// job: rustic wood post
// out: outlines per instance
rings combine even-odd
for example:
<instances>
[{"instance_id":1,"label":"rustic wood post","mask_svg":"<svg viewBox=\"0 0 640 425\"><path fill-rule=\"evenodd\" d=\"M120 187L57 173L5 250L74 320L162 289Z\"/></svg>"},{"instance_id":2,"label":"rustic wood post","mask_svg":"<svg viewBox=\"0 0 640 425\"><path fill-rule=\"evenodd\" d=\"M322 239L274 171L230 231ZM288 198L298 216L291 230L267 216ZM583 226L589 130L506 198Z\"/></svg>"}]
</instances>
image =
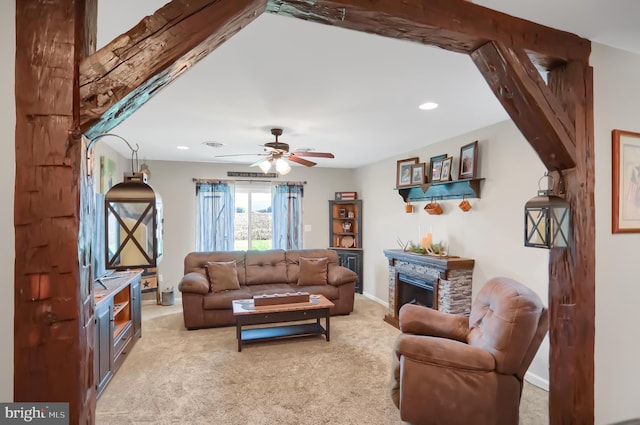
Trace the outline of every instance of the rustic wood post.
<instances>
[{"instance_id":1,"label":"rustic wood post","mask_svg":"<svg viewBox=\"0 0 640 425\"><path fill-rule=\"evenodd\" d=\"M568 250L553 249L550 256L549 306L550 316L550 385L549 404L551 424L589 424L594 422L594 357L595 335L595 212L594 189L595 181L594 158L593 83L593 69L587 64L573 62L549 72L548 82L551 89L561 101L575 126L576 154L576 168L563 171L567 199L571 205L571 242Z\"/></svg>"},{"instance_id":2,"label":"rustic wood post","mask_svg":"<svg viewBox=\"0 0 640 425\"><path fill-rule=\"evenodd\" d=\"M95 409L93 357L94 326L88 263L88 242L82 225L86 211L81 211L81 200L87 198L87 180L83 161L84 149L80 133L72 131L79 125L78 62L95 49L96 0L16 0L16 33L15 90L16 96L15 277L14 401L70 402L70 423L93 423Z\"/></svg>"}]
</instances>

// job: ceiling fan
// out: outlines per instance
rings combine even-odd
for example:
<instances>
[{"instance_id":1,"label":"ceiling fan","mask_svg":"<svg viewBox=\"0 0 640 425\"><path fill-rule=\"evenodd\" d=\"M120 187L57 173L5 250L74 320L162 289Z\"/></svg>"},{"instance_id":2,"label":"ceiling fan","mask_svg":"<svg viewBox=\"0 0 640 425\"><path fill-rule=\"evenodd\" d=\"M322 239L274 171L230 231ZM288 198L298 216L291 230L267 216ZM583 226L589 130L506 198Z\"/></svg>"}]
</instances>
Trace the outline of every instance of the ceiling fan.
<instances>
[{"instance_id":1,"label":"ceiling fan","mask_svg":"<svg viewBox=\"0 0 640 425\"><path fill-rule=\"evenodd\" d=\"M282 174L286 174L292 169L286 161L291 161L309 167L316 166L315 162L302 158L303 157L335 158L332 153L308 151L300 150L290 151L287 143L281 142L277 139L283 134L282 128L271 128L271 134L275 136L275 141L265 143L263 146L265 152L257 155L263 157L249 166L259 166L262 171L266 174L271 168L273 163L278 173ZM217 157L230 156L240 156L238 155L220 155Z\"/></svg>"}]
</instances>

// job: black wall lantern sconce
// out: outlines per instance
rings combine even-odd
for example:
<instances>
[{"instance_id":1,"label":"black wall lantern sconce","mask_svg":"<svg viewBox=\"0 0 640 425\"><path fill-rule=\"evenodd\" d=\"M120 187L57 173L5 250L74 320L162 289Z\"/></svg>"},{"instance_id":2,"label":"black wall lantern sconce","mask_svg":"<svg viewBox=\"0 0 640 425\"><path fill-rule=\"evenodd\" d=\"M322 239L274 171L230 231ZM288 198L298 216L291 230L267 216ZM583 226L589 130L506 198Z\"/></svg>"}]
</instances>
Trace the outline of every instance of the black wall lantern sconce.
<instances>
[{"instance_id":1,"label":"black wall lantern sconce","mask_svg":"<svg viewBox=\"0 0 640 425\"><path fill-rule=\"evenodd\" d=\"M539 181L539 185L538 196L531 199L525 204L524 211L525 224L524 231L524 245L528 247L547 248L545 249L558 248L566 248L569 242L570 222L570 205L566 200L555 195L553 191L553 177L546 173ZM545 190L540 190L540 182L547 177L548 188ZM564 182L560 172L560 187L563 187Z\"/></svg>"},{"instance_id":2,"label":"black wall lantern sconce","mask_svg":"<svg viewBox=\"0 0 640 425\"><path fill-rule=\"evenodd\" d=\"M137 157L138 145L134 148L122 137L114 134L106 133L91 140L87 147L87 159L90 165L89 153L94 144L100 139L107 136L112 136L124 141L132 152L131 162L132 166L131 172L124 172L124 182L115 185L106 193L104 203L104 246L105 268L120 270L131 268L143 268L156 267L163 255L163 214L162 201L159 193L146 183L146 174L137 171Z\"/></svg>"}]
</instances>

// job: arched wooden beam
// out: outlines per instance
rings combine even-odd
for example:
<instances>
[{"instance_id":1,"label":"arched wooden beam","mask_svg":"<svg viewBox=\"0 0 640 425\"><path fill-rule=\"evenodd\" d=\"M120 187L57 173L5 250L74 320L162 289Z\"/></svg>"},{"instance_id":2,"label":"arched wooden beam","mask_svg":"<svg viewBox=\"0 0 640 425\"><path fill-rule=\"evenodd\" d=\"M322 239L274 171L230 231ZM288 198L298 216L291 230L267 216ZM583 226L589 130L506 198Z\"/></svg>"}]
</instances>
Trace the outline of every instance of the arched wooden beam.
<instances>
[{"instance_id":1,"label":"arched wooden beam","mask_svg":"<svg viewBox=\"0 0 640 425\"><path fill-rule=\"evenodd\" d=\"M595 231L593 196L595 178L593 172L593 76L588 64L589 42L574 35L534 24L458 0L360 0L306 1L271 1L268 8L271 12L397 38L438 45L449 50L469 53L490 41L535 55L537 62L552 70L548 84L575 125L576 165L567 176L567 197L572 205L572 245L568 250L551 252L550 262L551 352L551 423L593 423L593 365L595 254L593 239ZM144 99L169 82L210 50L198 47L212 37L220 42L241 27L243 4L249 14L245 19L250 20L262 11L266 0L244 0L234 7L231 0L174 0L164 7L175 20L168 22L160 14L160 25L150 32L144 26L152 21L145 20L127 35L137 42L118 39L110 44L108 54L88 58L80 72L83 85L81 96L72 88L53 86L31 70L52 67L56 75L65 72L59 64L75 64L68 58L68 49L82 47L84 37L95 35L95 28L74 28L79 39L63 42L58 50L52 50L49 41L57 27L74 26L74 17L63 22L42 19L48 9L39 16L21 14L18 6L16 68L21 63L27 71L16 73L17 106L16 143L16 216L23 217L19 209L32 204L31 198L20 208L20 192L29 192L24 183L38 177L39 164L24 156L24 146L39 146L34 142L44 143L43 150L31 149L30 153L49 152L48 137L32 137L27 130L34 117L58 117L68 113L68 108L60 106L72 90L74 124L80 123L92 135L110 129L139 107ZM23 252L17 247L48 236L38 220L51 212L77 208L77 196L59 196L60 188L76 183L81 170L75 170L49 186L57 194L46 198L48 208L29 212L34 216L16 222L16 252ZM24 387L23 399L40 399L38 390L47 392L47 376L33 374L16 361L15 382L26 379L35 384ZM40 13L32 4L57 5L61 16L94 0L33 0L24 9L30 13ZM28 305L17 299L16 310L24 314L15 320L17 345L19 333L31 332ZM91 340L85 323L79 349L85 358L91 351ZM73 162L83 156L79 144L72 140L67 154ZM16 294L22 294L25 282L16 262ZM34 86L36 95L37 114L27 112L32 109L27 97ZM77 274L66 273L60 283L77 285ZM20 348L34 360L42 346ZM52 351L65 346L66 340L48 339ZM75 220L61 236L78 235L78 228ZM71 405L73 420L86 417ZM38 92L43 80L53 92ZM74 297L83 312L85 296ZM65 260L80 260L77 250ZM176 25L175 35L167 32L166 27ZM569 373L561 369L568 364L574 365ZM34 222L28 230L19 227ZM82 284L88 282L88 276L80 278ZM251 4L256 6L255 13L250 14ZM81 118L77 119L76 108L80 108ZM77 400L77 392L70 397Z\"/></svg>"},{"instance_id":2,"label":"arched wooden beam","mask_svg":"<svg viewBox=\"0 0 640 425\"><path fill-rule=\"evenodd\" d=\"M136 26L80 63L80 129L91 139L115 127L144 104L158 91L167 85L262 13L266 6L266 0L173 0L150 16L146 17Z\"/></svg>"},{"instance_id":3,"label":"arched wooden beam","mask_svg":"<svg viewBox=\"0 0 640 425\"><path fill-rule=\"evenodd\" d=\"M548 87L525 52L508 47L498 42L490 42L471 53L471 57L495 94L518 128L534 148L547 168L551 170L573 168L575 164L575 132L574 125L562 104Z\"/></svg>"},{"instance_id":4,"label":"arched wooden beam","mask_svg":"<svg viewBox=\"0 0 640 425\"><path fill-rule=\"evenodd\" d=\"M587 63L591 48L589 41L573 34L540 25L480 6L464 0L315 0L269 0L266 11L274 14L289 16L389 37L438 46L450 51L469 54L490 41L498 41L506 46L531 52L535 57L537 63L547 69L553 69L560 63L575 61Z\"/></svg>"}]
</instances>

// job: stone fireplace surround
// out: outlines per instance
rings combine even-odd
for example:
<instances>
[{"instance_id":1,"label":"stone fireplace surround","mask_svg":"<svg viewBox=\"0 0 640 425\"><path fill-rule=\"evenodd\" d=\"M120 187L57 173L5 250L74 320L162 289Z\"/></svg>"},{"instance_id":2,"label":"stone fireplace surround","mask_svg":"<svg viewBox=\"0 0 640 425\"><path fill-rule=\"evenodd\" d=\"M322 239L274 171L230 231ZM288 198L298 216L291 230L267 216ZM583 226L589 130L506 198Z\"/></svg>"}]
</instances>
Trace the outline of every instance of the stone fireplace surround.
<instances>
[{"instance_id":1,"label":"stone fireplace surround","mask_svg":"<svg viewBox=\"0 0 640 425\"><path fill-rule=\"evenodd\" d=\"M437 257L390 249L383 251L389 262L389 311L384 320L394 326L398 327L398 311L403 304L409 302L415 302L447 313L460 314L468 316L471 310L472 280L473 269L475 261L471 259L456 257Z\"/></svg>"}]
</instances>

